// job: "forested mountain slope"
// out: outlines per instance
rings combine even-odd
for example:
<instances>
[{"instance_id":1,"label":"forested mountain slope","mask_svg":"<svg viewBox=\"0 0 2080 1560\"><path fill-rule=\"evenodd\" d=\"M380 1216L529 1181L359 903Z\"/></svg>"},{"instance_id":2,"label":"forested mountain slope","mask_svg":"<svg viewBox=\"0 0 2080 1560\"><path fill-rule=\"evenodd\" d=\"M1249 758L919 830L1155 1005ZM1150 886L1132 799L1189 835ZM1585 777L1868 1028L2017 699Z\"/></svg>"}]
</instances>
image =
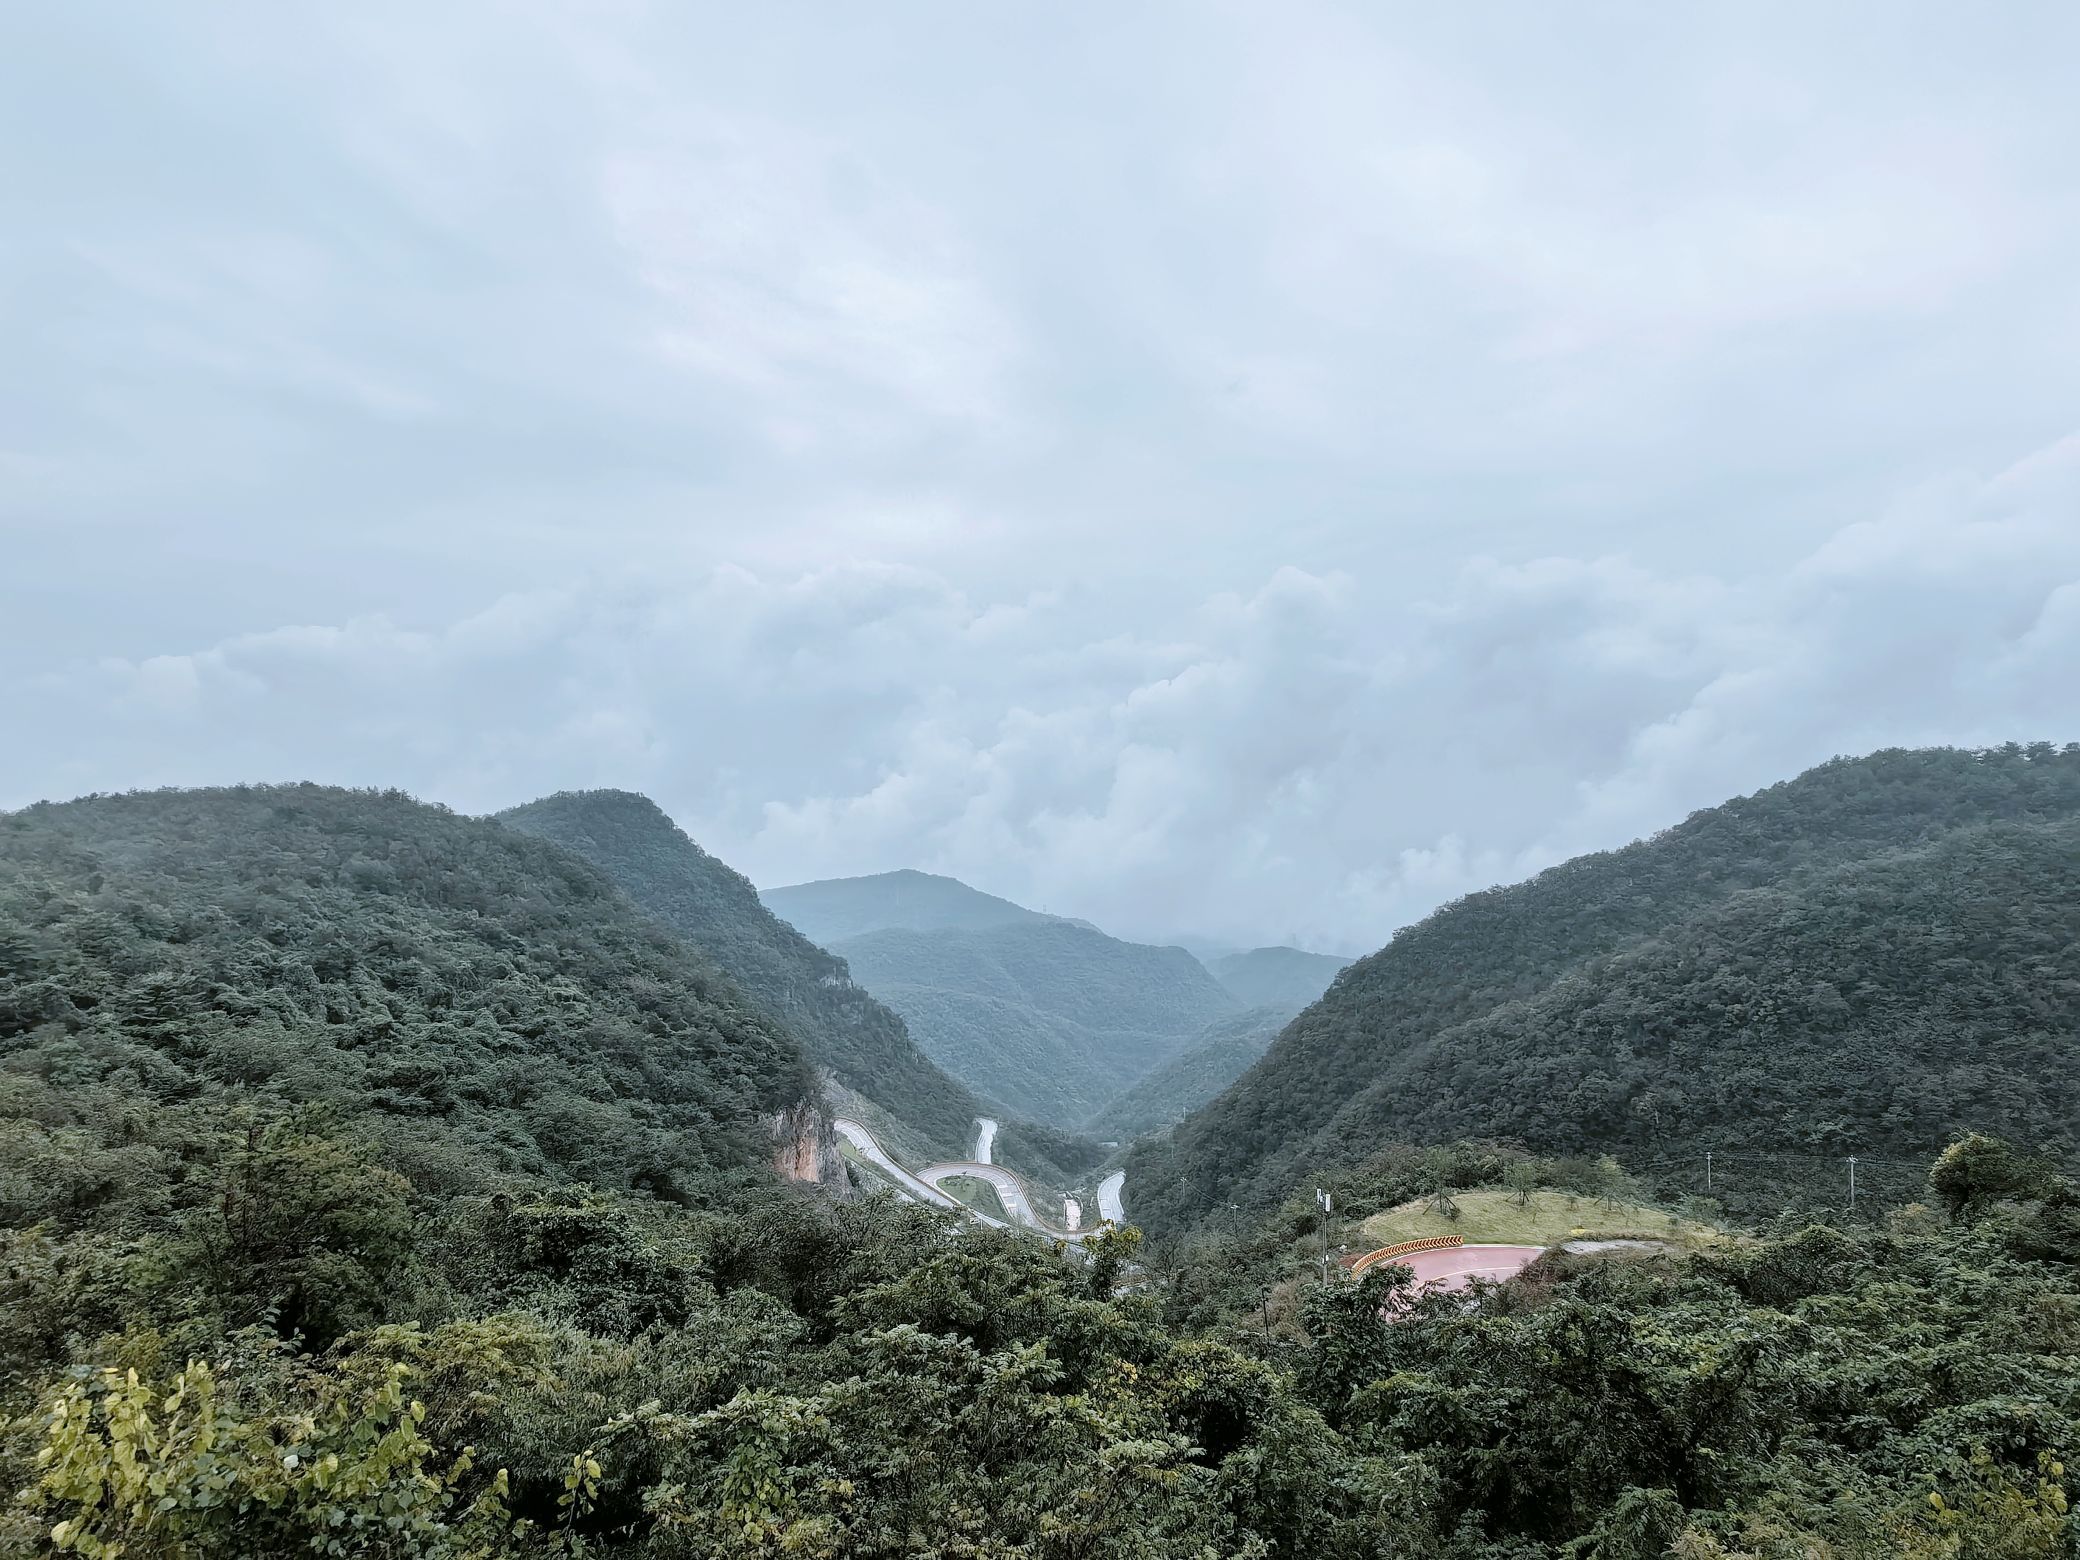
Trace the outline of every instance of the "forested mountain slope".
<instances>
[{"instance_id":1,"label":"forested mountain slope","mask_svg":"<svg viewBox=\"0 0 2080 1560\"><path fill-rule=\"evenodd\" d=\"M1290 1216L1233 1218L1162 1251L1115 1230L1070 1253L884 1198L831 1199L782 1184L764 1168L759 1114L799 1098L807 1063L590 864L543 841L386 794L294 787L105 798L0 817L0 1553L158 1556L413 1555L423 1560L965 1554L1118 1560L1220 1554L1480 1560L1749 1556L2060 1556L2071 1552L2080 1415L2080 1190L2029 1155L1977 1138L1945 1151L1918 1206L1874 1227L1808 1228L1687 1259L1550 1255L1503 1294L1415 1299L1397 1267L1323 1281ZM1839 864L1798 912L1728 906L1719 936L1777 990L1773 926L1808 913L1853 929L1875 901L1944 940L1905 951L1960 980L2014 949L2009 989L2069 986L2057 928L2014 919L2057 878L2072 822L2011 821L1922 842L1891 863ZM1399 1151L1367 1171L1389 1203L1430 1182L1427 1155ZM1442 1156L1474 1185L1511 1157L1473 1147ZM1960 899L1986 906L1960 923L1926 911ZM1905 899L1893 870L1941 889ZM1162 1281L1120 1284L1130 1260Z\"/></svg>"},{"instance_id":2,"label":"forested mountain slope","mask_svg":"<svg viewBox=\"0 0 2080 1560\"><path fill-rule=\"evenodd\" d=\"M771 1158L764 1118L812 1096L813 1074L795 1044L705 961L640 913L595 867L550 844L392 794L303 785L102 796L0 816L0 1095L10 1198L80 1218L129 1183L179 1175L186 1140L224 1108L266 1099L324 1107L419 1184L479 1184L496 1172L576 1179L688 1199Z\"/></svg>"},{"instance_id":3,"label":"forested mountain slope","mask_svg":"<svg viewBox=\"0 0 2080 1560\"><path fill-rule=\"evenodd\" d=\"M919 1132L940 1157L962 1157L972 1142L974 1121L983 1109L968 1090L941 1071L914 1045L900 1017L851 980L846 965L767 909L749 880L695 844L649 799L627 792L607 790L555 795L498 815L503 824L572 849L604 870L639 906L705 953L798 1039L812 1062L828 1068L841 1082Z\"/></svg>"},{"instance_id":4,"label":"forested mountain slope","mask_svg":"<svg viewBox=\"0 0 2080 1560\"><path fill-rule=\"evenodd\" d=\"M1125 943L1076 922L1052 919L972 931L883 930L836 944L858 981L903 1015L921 1048L957 1078L1046 1124L1077 1127L1113 1101L1120 1092L1190 1044L1207 1023L1236 1011L1237 1003L1184 950Z\"/></svg>"},{"instance_id":5,"label":"forested mountain slope","mask_svg":"<svg viewBox=\"0 0 2080 1560\"><path fill-rule=\"evenodd\" d=\"M764 890L761 895L768 908L814 942L828 948L840 941L888 929L974 931L1013 925L1034 925L1058 919L969 887L957 879L911 870L901 870L866 876L824 880Z\"/></svg>"},{"instance_id":6,"label":"forested mountain slope","mask_svg":"<svg viewBox=\"0 0 2080 1560\"><path fill-rule=\"evenodd\" d=\"M1208 960L1207 967L1218 982L1248 1008L1278 1008L1293 1014L1317 1000L1350 959L1283 946L1270 946Z\"/></svg>"},{"instance_id":7,"label":"forested mountain slope","mask_svg":"<svg viewBox=\"0 0 2080 1560\"><path fill-rule=\"evenodd\" d=\"M1824 765L1792 781L1700 813L1648 841L1571 861L1522 884L1475 894L1440 910L1346 972L1226 1095L1133 1158L1137 1216L1164 1226L1221 1200L1267 1200L1297 1178L1393 1139L1431 1141L1469 1133L1516 1136L1550 1150L1759 1143L1778 1149L1923 1151L1957 1123L2043 1140L2080 1105L2079 867L2071 821L2080 816L2080 750L2040 746L1983 753L1896 750Z\"/></svg>"},{"instance_id":8,"label":"forested mountain slope","mask_svg":"<svg viewBox=\"0 0 2080 1560\"><path fill-rule=\"evenodd\" d=\"M1292 1009L1281 1007L1256 1007L1215 1020L1186 1048L1139 1081L1090 1122L1087 1130L1101 1139L1122 1141L1170 1126L1211 1102L1267 1050L1283 1027L1294 1017Z\"/></svg>"}]
</instances>

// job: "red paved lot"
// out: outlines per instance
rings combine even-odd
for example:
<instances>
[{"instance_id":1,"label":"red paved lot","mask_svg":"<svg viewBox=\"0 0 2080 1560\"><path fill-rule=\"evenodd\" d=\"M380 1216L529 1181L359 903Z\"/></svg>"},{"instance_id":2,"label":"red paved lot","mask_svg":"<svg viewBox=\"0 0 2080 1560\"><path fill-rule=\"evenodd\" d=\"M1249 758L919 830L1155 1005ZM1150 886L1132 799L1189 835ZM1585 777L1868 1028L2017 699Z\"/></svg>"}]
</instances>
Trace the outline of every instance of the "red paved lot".
<instances>
[{"instance_id":1,"label":"red paved lot","mask_svg":"<svg viewBox=\"0 0 2080 1560\"><path fill-rule=\"evenodd\" d=\"M1408 1256L1396 1256L1391 1264L1413 1270L1416 1280L1408 1292L1411 1299L1422 1294L1448 1294L1468 1287L1476 1278L1498 1283L1522 1273L1546 1250L1541 1246L1445 1246L1431 1252L1408 1252ZM1380 1315L1392 1315L1406 1305L1390 1302Z\"/></svg>"},{"instance_id":2,"label":"red paved lot","mask_svg":"<svg viewBox=\"0 0 2080 1560\"><path fill-rule=\"evenodd\" d=\"M1415 1288L1447 1292L1466 1289L1475 1278L1498 1282L1510 1278L1542 1254L1544 1247L1523 1245L1470 1245L1413 1253L1393 1260L1395 1264L1411 1268L1415 1275Z\"/></svg>"}]
</instances>

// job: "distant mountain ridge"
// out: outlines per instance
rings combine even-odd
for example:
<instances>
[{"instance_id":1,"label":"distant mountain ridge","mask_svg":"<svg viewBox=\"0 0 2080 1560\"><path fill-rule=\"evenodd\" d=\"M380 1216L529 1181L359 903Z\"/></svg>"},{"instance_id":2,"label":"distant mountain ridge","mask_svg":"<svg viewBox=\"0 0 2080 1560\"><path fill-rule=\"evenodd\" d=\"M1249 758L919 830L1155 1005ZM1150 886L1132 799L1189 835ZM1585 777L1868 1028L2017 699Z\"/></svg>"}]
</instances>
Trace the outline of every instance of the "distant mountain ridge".
<instances>
[{"instance_id":1,"label":"distant mountain ridge","mask_svg":"<svg viewBox=\"0 0 2080 1560\"><path fill-rule=\"evenodd\" d=\"M1205 961L1211 974L1247 1008L1269 1007L1296 1013L1319 998L1340 971L1354 962L1350 959L1282 945L1262 947Z\"/></svg>"},{"instance_id":2,"label":"distant mountain ridge","mask_svg":"<svg viewBox=\"0 0 2080 1560\"><path fill-rule=\"evenodd\" d=\"M1075 1128L1101 1111L1129 1086L1191 1043L1207 1023L1236 1010L1238 1003L1185 951L1123 942L1078 922L1043 918L977 930L884 929L835 944L860 982L904 1016L921 1048L956 1077L1044 1123Z\"/></svg>"},{"instance_id":3,"label":"distant mountain ridge","mask_svg":"<svg viewBox=\"0 0 2080 1560\"><path fill-rule=\"evenodd\" d=\"M1123 1141L1170 1126L1211 1102L1264 1054L1294 1014L1285 1007L1256 1007L1215 1020L1184 1049L1137 1082L1088 1123L1087 1131L1104 1140Z\"/></svg>"},{"instance_id":4,"label":"distant mountain ridge","mask_svg":"<svg viewBox=\"0 0 2080 1560\"><path fill-rule=\"evenodd\" d=\"M845 960L856 980L903 1016L920 1049L971 1089L1047 1125L1074 1129L1108 1107L1130 1086L1196 1041L1207 1025L1244 1007L1198 960L1180 948L1151 946L1114 939L1087 922L1044 914L944 876L907 870L773 888L760 894L768 908Z\"/></svg>"},{"instance_id":5,"label":"distant mountain ridge","mask_svg":"<svg viewBox=\"0 0 2080 1560\"><path fill-rule=\"evenodd\" d=\"M1267 1202L1302 1180L1389 1143L1497 1135L1550 1153L1619 1152L1631 1161L1708 1146L1918 1155L1966 1125L2072 1152L2080 1110L2080 746L2035 745L1984 752L1894 750L1831 763L1621 849L1577 858L1523 883L1471 895L1439 910L1345 972L1229 1091L1129 1160L1137 1214L1159 1228L1187 1222L1228 1201Z\"/></svg>"},{"instance_id":6,"label":"distant mountain ridge","mask_svg":"<svg viewBox=\"0 0 2080 1560\"><path fill-rule=\"evenodd\" d=\"M906 869L857 877L821 880L760 891L766 906L812 941L828 948L839 942L884 930L939 931L975 931L1010 925L1036 925L1059 919L983 892L950 877Z\"/></svg>"},{"instance_id":7,"label":"distant mountain ridge","mask_svg":"<svg viewBox=\"0 0 2080 1560\"><path fill-rule=\"evenodd\" d=\"M940 1155L960 1155L972 1141L974 1119L987 1111L969 1090L942 1071L915 1045L901 1018L852 980L844 960L818 946L768 909L748 879L700 847L648 798L623 790L559 793L496 815L506 827L551 841L598 865L645 911L706 954L802 1043L811 1060L830 1071L841 1083L918 1132Z\"/></svg>"}]
</instances>

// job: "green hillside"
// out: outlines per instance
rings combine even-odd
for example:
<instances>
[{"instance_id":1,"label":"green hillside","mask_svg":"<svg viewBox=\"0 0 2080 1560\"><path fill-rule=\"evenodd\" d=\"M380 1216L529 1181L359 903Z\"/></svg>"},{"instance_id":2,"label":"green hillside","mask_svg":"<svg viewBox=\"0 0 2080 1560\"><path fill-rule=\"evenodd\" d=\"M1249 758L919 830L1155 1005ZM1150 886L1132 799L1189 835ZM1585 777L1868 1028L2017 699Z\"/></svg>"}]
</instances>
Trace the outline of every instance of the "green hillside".
<instances>
[{"instance_id":1,"label":"green hillside","mask_svg":"<svg viewBox=\"0 0 2080 1560\"><path fill-rule=\"evenodd\" d=\"M921 1135L937 1157L965 1153L982 1109L972 1094L919 1052L898 1016L851 980L845 964L768 910L748 880L694 843L649 799L621 790L558 794L498 815L502 824L564 846L598 865L642 908L707 955L799 1040L809 1059Z\"/></svg>"},{"instance_id":2,"label":"green hillside","mask_svg":"<svg viewBox=\"0 0 2080 1560\"><path fill-rule=\"evenodd\" d=\"M1989 752L1895 751L1827 764L1793 781L1704 812L1646 842L1569 862L1525 883L1474 895L1442 909L1345 973L1226 1095L1133 1158L1136 1216L1166 1226L1225 1200L1266 1201L1314 1166L1341 1163L1385 1141L1497 1135L1551 1151L1673 1152L1752 1145L1780 1152L1921 1154L1963 1124L2051 1143L2071 1143L2080 1085L2080 859L2072 820L2080 817L2080 750L2041 746Z\"/></svg>"},{"instance_id":3,"label":"green hillside","mask_svg":"<svg viewBox=\"0 0 2080 1560\"><path fill-rule=\"evenodd\" d=\"M828 948L841 941L888 929L974 931L1013 925L1035 925L1057 919L972 888L956 879L912 870L902 870L872 875L819 881L763 890L761 896L768 908L814 942Z\"/></svg>"},{"instance_id":4,"label":"green hillside","mask_svg":"<svg viewBox=\"0 0 2080 1560\"><path fill-rule=\"evenodd\" d=\"M1261 1056L1293 1016L1292 1008L1258 1007L1215 1020L1190 1045L1128 1089L1089 1123L1087 1130L1100 1138L1122 1141L1170 1126L1213 1100Z\"/></svg>"},{"instance_id":5,"label":"green hillside","mask_svg":"<svg viewBox=\"0 0 2080 1560\"><path fill-rule=\"evenodd\" d=\"M15 1195L70 1220L95 1217L115 1165L133 1166L147 1178L177 1173L187 1138L225 1108L268 1099L323 1107L343 1118L416 1183L508 1172L695 1197L711 1179L763 1163L772 1152L758 1118L805 1099L814 1080L796 1044L708 963L638 912L597 869L554 846L391 793L293 786L104 796L0 817L0 1032Z\"/></svg>"},{"instance_id":6,"label":"green hillside","mask_svg":"<svg viewBox=\"0 0 2080 1560\"><path fill-rule=\"evenodd\" d=\"M2070 1447L2080 1441L2080 1190L2037 1158L1973 1137L1941 1155L1918 1206L1877 1227L1813 1227L1720 1243L1665 1216L1640 1230L1685 1253L1551 1258L1494 1297L1397 1304L1392 1271L1320 1281L1308 1180L1283 1187L1284 1207L1155 1247L1116 1231L1075 1255L878 1196L839 1200L773 1177L764 1118L799 1101L812 1079L794 1045L588 862L541 840L387 794L291 787L96 798L0 818L0 1553L268 1559L293 1553L479 1560L776 1556L1406 1556L1428 1560L2065 1555L2073 1539ZM2035 904L2072 824L2014 821L1924 843L1887 866L1947 883L1945 903ZM1858 905L1886 904L1955 944L1951 980L2012 958L2015 984L2066 985L2059 927L1942 911L1882 876L1810 901L1849 927ZM1430 1226L1439 1203L1408 1204L1441 1159L1444 1186L1516 1161L1478 1149L1380 1155L1350 1204L1374 1235ZM1576 1208L1533 1185L1461 1192L1452 1228L1557 1235ZM1628 1232L1643 1216L1582 1195L1580 1228ZM1736 973L1765 949L1726 943Z\"/></svg>"},{"instance_id":7,"label":"green hillside","mask_svg":"<svg viewBox=\"0 0 2080 1560\"><path fill-rule=\"evenodd\" d=\"M1220 984L1247 1007L1281 1009L1294 1014L1317 1000L1351 959L1310 952L1287 946L1258 948L1209 960L1206 966Z\"/></svg>"},{"instance_id":8,"label":"green hillside","mask_svg":"<svg viewBox=\"0 0 2080 1560\"><path fill-rule=\"evenodd\" d=\"M903 1015L920 1047L958 1079L1044 1124L1077 1127L1186 1046L1208 1022L1235 1011L1235 1000L1185 951L1120 942L1077 922L1046 920L975 931L883 930L836 944L858 981Z\"/></svg>"}]
</instances>

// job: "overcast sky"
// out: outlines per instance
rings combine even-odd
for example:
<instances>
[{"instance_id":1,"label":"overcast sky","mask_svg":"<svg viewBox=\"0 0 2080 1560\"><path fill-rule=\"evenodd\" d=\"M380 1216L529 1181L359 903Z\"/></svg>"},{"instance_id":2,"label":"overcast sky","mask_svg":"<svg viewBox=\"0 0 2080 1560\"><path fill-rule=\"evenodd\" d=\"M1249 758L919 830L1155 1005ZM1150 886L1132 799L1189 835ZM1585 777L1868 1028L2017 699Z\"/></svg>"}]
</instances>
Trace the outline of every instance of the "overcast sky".
<instances>
[{"instance_id":1,"label":"overcast sky","mask_svg":"<svg viewBox=\"0 0 2080 1560\"><path fill-rule=\"evenodd\" d=\"M395 785L472 812L579 785L639 788L762 885L914 865L1134 935L1367 949L1444 899L1655 828L1836 754L1902 743L2080 739L2080 10L2026 5L1248 6L66 3L0 14L0 807L103 788L289 778Z\"/></svg>"}]
</instances>

